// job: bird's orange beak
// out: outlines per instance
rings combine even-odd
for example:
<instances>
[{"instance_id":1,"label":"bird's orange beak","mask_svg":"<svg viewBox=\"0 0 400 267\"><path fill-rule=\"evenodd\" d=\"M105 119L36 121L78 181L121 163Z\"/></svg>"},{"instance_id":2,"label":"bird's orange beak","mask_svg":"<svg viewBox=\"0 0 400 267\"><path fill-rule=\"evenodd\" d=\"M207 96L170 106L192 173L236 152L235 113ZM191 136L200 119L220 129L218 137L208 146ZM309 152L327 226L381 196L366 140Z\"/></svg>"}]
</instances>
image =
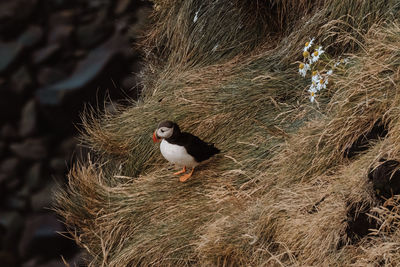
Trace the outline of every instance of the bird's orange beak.
<instances>
[{"instance_id":1,"label":"bird's orange beak","mask_svg":"<svg viewBox=\"0 0 400 267\"><path fill-rule=\"evenodd\" d=\"M156 131L153 133L153 142L156 143L160 141L161 140L157 138Z\"/></svg>"}]
</instances>

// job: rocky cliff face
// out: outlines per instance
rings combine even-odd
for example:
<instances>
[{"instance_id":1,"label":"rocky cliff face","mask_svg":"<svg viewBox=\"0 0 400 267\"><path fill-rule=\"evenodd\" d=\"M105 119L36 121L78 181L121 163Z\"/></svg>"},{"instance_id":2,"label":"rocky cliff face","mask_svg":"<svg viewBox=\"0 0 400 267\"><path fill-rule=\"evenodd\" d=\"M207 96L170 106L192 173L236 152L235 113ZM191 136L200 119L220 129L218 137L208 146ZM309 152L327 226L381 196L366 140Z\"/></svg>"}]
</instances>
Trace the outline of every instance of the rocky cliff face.
<instances>
[{"instance_id":1,"label":"rocky cliff face","mask_svg":"<svg viewBox=\"0 0 400 267\"><path fill-rule=\"evenodd\" d=\"M76 127L80 123L79 114L87 103L95 106L107 97L110 103L105 106L101 103L100 108L112 109L113 104L126 97L137 99L141 89L136 75L140 70L139 54L132 47L148 13L149 4L145 1L133 0L104 1L93 0L83 1L49 0L16 0L14 1L1 1L0 6L0 266L64 266L60 255L69 263L79 262L80 255L79 248L72 242L56 232L65 232L64 226L52 211L53 204L52 193L57 184L62 186L65 181L65 175L71 163L85 153L77 146Z\"/></svg>"}]
</instances>

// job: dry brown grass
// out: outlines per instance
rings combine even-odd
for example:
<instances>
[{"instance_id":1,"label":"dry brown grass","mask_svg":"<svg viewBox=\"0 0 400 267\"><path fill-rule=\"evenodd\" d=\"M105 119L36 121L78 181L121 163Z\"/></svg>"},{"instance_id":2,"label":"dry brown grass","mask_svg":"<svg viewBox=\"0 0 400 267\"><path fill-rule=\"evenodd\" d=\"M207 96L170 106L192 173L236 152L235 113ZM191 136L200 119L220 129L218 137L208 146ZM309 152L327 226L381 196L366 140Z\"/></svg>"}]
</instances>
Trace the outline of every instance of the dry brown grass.
<instances>
[{"instance_id":1,"label":"dry brown grass","mask_svg":"<svg viewBox=\"0 0 400 267\"><path fill-rule=\"evenodd\" d=\"M84 163L77 163L70 173L68 186L57 194L58 204L57 210L64 219L75 239L91 255L90 266L190 266L307 266L387 264L394 265L400 260L399 213L399 196L394 196L390 206L385 206L377 199L367 178L368 172L382 158L400 160L399 86L400 82L400 23L384 21L398 11L398 1L310 1L245 1L249 6L239 1L161 1L156 1L153 16L154 28L149 31L142 44L146 65L143 75L144 97L129 107L117 107L117 112L112 114L89 111L83 115L82 140L93 150L92 159ZM157 122L167 118L177 121L181 128L217 145L222 151L212 162L198 169L194 177L184 184L180 184L150 138ZM318 98L319 106L310 104L306 94L308 81L297 75L297 64L304 41L315 35L333 56L346 53L351 63L334 73L332 85ZM356 218L367 213L377 221L378 228L368 235L355 237L352 231ZM197 23L192 22L197 10L200 14ZM265 14L264 10L275 10Z\"/></svg>"}]
</instances>

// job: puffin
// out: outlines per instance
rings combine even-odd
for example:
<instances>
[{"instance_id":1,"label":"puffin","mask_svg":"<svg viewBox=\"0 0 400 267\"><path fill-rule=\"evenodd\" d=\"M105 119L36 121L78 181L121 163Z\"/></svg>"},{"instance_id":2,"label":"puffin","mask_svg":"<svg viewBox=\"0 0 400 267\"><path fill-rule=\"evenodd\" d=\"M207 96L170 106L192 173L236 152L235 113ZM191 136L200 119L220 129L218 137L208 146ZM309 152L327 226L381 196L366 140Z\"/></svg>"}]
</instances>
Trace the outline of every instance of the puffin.
<instances>
[{"instance_id":1,"label":"puffin","mask_svg":"<svg viewBox=\"0 0 400 267\"><path fill-rule=\"evenodd\" d=\"M186 168L191 168L190 172L179 177L179 182L186 182L192 175L196 166L212 157L220 152L220 150L210 143L205 142L198 137L186 132L182 132L177 124L174 122L166 120L159 123L157 128L153 134L153 142L156 143L161 141L160 148L161 153L166 160L182 168L182 170L173 174L176 175L186 173Z\"/></svg>"}]
</instances>

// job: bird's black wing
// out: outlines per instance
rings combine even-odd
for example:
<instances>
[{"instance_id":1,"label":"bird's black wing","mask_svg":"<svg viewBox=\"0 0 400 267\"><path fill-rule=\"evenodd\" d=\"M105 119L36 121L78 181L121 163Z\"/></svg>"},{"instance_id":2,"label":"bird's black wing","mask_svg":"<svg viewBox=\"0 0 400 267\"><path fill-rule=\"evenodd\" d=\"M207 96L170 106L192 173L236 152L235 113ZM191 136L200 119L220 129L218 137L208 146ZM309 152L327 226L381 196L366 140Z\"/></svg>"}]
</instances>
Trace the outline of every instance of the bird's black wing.
<instances>
[{"instance_id":1,"label":"bird's black wing","mask_svg":"<svg viewBox=\"0 0 400 267\"><path fill-rule=\"evenodd\" d=\"M203 141L199 138L189 133L183 132L180 137L182 145L186 148L187 152L194 157L197 162L200 162L208 159L214 155L219 153L221 151L212 144Z\"/></svg>"}]
</instances>

